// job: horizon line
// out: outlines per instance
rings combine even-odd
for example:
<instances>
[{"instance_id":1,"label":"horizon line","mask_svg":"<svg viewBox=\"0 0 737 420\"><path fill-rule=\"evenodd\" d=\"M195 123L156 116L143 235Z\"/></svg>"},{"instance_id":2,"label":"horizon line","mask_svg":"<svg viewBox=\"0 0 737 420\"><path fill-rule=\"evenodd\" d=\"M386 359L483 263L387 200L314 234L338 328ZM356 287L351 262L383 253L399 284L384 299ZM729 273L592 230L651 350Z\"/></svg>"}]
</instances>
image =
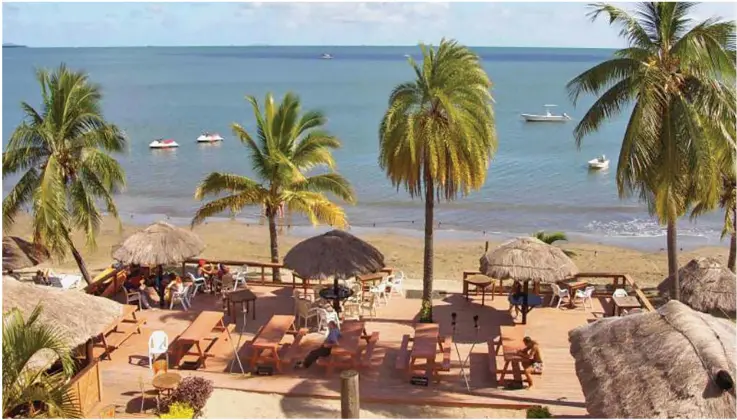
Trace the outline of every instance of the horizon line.
<instances>
[{"instance_id":1,"label":"horizon line","mask_svg":"<svg viewBox=\"0 0 737 420\"><path fill-rule=\"evenodd\" d=\"M35 46L19 43L3 43L3 47L19 47L37 49L54 49L77 48L211 48L215 47L236 48L269 47L322 47L326 48L343 47L382 47L415 48L421 44L397 45L348 44L339 45L319 44L308 45L290 44L253 44L237 45L233 44L229 45L120 45L98 46ZM487 45L467 45L468 48L502 48L553 49L610 50L615 50L622 47L602 47L548 46L509 46ZM436 46L432 44L425 44L427 45Z\"/></svg>"}]
</instances>

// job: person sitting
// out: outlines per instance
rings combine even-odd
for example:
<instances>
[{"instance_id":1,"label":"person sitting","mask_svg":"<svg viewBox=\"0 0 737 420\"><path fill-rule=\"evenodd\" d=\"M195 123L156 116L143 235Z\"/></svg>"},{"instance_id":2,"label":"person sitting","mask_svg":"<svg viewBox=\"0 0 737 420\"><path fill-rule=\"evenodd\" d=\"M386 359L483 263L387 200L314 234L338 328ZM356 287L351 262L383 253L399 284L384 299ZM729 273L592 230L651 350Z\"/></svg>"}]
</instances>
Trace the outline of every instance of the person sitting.
<instances>
[{"instance_id":1,"label":"person sitting","mask_svg":"<svg viewBox=\"0 0 737 420\"><path fill-rule=\"evenodd\" d=\"M320 347L309 352L303 362L298 362L296 367L298 368L302 367L309 368L318 358L330 356L332 347L338 344L341 334L337 324L335 321L329 321L328 326L328 334L324 342Z\"/></svg>"},{"instance_id":2,"label":"person sitting","mask_svg":"<svg viewBox=\"0 0 737 420\"><path fill-rule=\"evenodd\" d=\"M181 278L178 276L174 276L174 280L169 282L170 283L166 286L164 298L165 301L170 302L172 297L173 293L181 293L184 289L184 285Z\"/></svg>"},{"instance_id":3,"label":"person sitting","mask_svg":"<svg viewBox=\"0 0 737 420\"><path fill-rule=\"evenodd\" d=\"M519 316L519 303L524 296L524 293L521 282L515 280L508 296L509 304L509 311L511 315L513 308L515 312L515 317Z\"/></svg>"},{"instance_id":4,"label":"person sitting","mask_svg":"<svg viewBox=\"0 0 737 420\"><path fill-rule=\"evenodd\" d=\"M522 364L524 369L525 376L531 389L533 385L532 374L541 374L543 370L543 363L540 349L538 343L527 336L523 340L525 348L519 351L520 356L523 358Z\"/></svg>"},{"instance_id":5,"label":"person sitting","mask_svg":"<svg viewBox=\"0 0 737 420\"><path fill-rule=\"evenodd\" d=\"M209 264L203 259L198 260L198 266L196 272L196 276L197 278L201 277L205 279L206 283L206 291L209 291L214 294L214 290L212 282L212 278L215 273L211 264Z\"/></svg>"},{"instance_id":6,"label":"person sitting","mask_svg":"<svg viewBox=\"0 0 737 420\"><path fill-rule=\"evenodd\" d=\"M127 277L123 284L123 286L127 293L133 291L138 291L142 308L147 309L151 309L151 305L149 300L148 295L145 291L146 285L141 276L134 277Z\"/></svg>"},{"instance_id":7,"label":"person sitting","mask_svg":"<svg viewBox=\"0 0 737 420\"><path fill-rule=\"evenodd\" d=\"M44 285L49 285L49 282L47 276L45 272L41 270L37 270L36 274L33 277L33 281L35 284Z\"/></svg>"}]
</instances>

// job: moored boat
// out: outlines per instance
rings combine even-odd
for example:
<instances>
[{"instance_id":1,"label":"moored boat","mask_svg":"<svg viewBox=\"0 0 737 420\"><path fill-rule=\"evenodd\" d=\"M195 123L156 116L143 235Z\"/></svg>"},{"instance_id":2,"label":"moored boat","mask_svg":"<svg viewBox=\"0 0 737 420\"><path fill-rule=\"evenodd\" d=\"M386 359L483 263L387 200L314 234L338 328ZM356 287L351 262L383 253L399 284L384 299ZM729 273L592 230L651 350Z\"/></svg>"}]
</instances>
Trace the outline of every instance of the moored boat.
<instances>
[{"instance_id":1,"label":"moored boat","mask_svg":"<svg viewBox=\"0 0 737 420\"><path fill-rule=\"evenodd\" d=\"M608 168L609 166L609 161L604 154L594 159L588 161L589 170L590 169L599 170Z\"/></svg>"},{"instance_id":2,"label":"moored boat","mask_svg":"<svg viewBox=\"0 0 737 420\"><path fill-rule=\"evenodd\" d=\"M221 141L224 139L217 133L211 133L205 132L197 138L197 142L202 143L207 143Z\"/></svg>"},{"instance_id":3,"label":"moored boat","mask_svg":"<svg viewBox=\"0 0 737 420\"><path fill-rule=\"evenodd\" d=\"M555 115L550 112L550 108L558 106L557 105L547 104L543 106L546 108L546 112L544 115L530 114L520 114L527 122L565 122L571 120L571 117L564 113L561 115Z\"/></svg>"},{"instance_id":4,"label":"moored boat","mask_svg":"<svg viewBox=\"0 0 737 420\"><path fill-rule=\"evenodd\" d=\"M178 143L177 143L172 139L157 139L155 140L149 144L149 147L153 149L162 149L175 148L179 147Z\"/></svg>"}]
</instances>

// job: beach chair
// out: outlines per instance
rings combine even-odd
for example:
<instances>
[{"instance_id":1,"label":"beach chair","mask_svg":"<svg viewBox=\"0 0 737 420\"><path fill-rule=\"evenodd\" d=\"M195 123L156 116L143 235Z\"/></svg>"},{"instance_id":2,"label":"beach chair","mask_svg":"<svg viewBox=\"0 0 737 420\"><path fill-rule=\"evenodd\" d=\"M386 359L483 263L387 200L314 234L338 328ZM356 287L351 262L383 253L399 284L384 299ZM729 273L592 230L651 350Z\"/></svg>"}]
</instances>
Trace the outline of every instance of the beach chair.
<instances>
[{"instance_id":1,"label":"beach chair","mask_svg":"<svg viewBox=\"0 0 737 420\"><path fill-rule=\"evenodd\" d=\"M389 295L397 294L402 297L404 296L403 287L404 276L403 272L399 271L397 275L391 276L394 279L389 283L390 291Z\"/></svg>"},{"instance_id":2,"label":"beach chair","mask_svg":"<svg viewBox=\"0 0 737 420\"><path fill-rule=\"evenodd\" d=\"M595 286L589 286L582 290L576 290L575 297L577 299L582 299L583 308L585 311L587 300L589 303L589 308L593 310L593 304L592 297L595 290Z\"/></svg>"},{"instance_id":3,"label":"beach chair","mask_svg":"<svg viewBox=\"0 0 737 420\"><path fill-rule=\"evenodd\" d=\"M554 283L551 283L551 287L553 291L553 295L550 302L550 306L553 306L553 303L557 300L557 304L556 308L559 309L563 299L566 298L570 300L570 296L569 291L565 289L561 289L560 286Z\"/></svg>"},{"instance_id":4,"label":"beach chair","mask_svg":"<svg viewBox=\"0 0 737 420\"><path fill-rule=\"evenodd\" d=\"M149 339L148 345L149 359L149 366L153 371L154 364L154 360L163 353L165 355L167 364L168 364L168 353L169 341L168 336L165 331L157 330L152 333Z\"/></svg>"},{"instance_id":5,"label":"beach chair","mask_svg":"<svg viewBox=\"0 0 737 420\"><path fill-rule=\"evenodd\" d=\"M295 314L297 323L297 327L301 325L301 320L305 321L302 326L307 327L310 319L318 319L318 314L313 310L318 308L312 308L312 303L309 299L295 298Z\"/></svg>"},{"instance_id":6,"label":"beach chair","mask_svg":"<svg viewBox=\"0 0 737 420\"><path fill-rule=\"evenodd\" d=\"M247 286L247 282L248 266L244 264L241 269L241 270L236 271L234 274L234 279L235 281L233 290L237 290L239 286L245 287Z\"/></svg>"},{"instance_id":7,"label":"beach chair","mask_svg":"<svg viewBox=\"0 0 737 420\"><path fill-rule=\"evenodd\" d=\"M141 296L140 291L136 289L132 290L129 290L124 288L126 300L126 304L138 303L137 304L140 311L142 309L141 304Z\"/></svg>"},{"instance_id":8,"label":"beach chair","mask_svg":"<svg viewBox=\"0 0 737 420\"><path fill-rule=\"evenodd\" d=\"M172 310L176 302L180 303L184 310L187 311L191 305L189 300L190 287L193 285L189 285L184 286L183 290L181 292L172 290L171 294L170 303L170 310Z\"/></svg>"},{"instance_id":9,"label":"beach chair","mask_svg":"<svg viewBox=\"0 0 737 420\"><path fill-rule=\"evenodd\" d=\"M196 296L198 290L201 291L204 289L205 283L205 278L203 277L195 277L191 272L187 272L187 274L188 278L192 281L193 285L192 296Z\"/></svg>"},{"instance_id":10,"label":"beach chair","mask_svg":"<svg viewBox=\"0 0 737 420\"><path fill-rule=\"evenodd\" d=\"M614 297L627 297L628 295L628 294L625 289L619 288L615 290L612 295Z\"/></svg>"},{"instance_id":11,"label":"beach chair","mask_svg":"<svg viewBox=\"0 0 737 420\"><path fill-rule=\"evenodd\" d=\"M360 310L361 316L364 316L364 313L367 312L373 317L377 317L377 305L378 297L375 293L371 293L366 296L366 298L361 301L360 306Z\"/></svg>"}]
</instances>

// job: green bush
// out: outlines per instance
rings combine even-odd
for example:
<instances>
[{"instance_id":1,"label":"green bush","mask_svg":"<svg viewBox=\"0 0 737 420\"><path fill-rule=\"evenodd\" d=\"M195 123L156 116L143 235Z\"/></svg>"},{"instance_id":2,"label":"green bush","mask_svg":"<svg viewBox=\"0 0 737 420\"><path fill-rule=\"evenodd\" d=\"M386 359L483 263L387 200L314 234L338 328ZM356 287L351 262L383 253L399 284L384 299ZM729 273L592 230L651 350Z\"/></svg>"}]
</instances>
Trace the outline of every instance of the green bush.
<instances>
[{"instance_id":1,"label":"green bush","mask_svg":"<svg viewBox=\"0 0 737 420\"><path fill-rule=\"evenodd\" d=\"M185 402L176 402L171 404L168 408L168 412L159 415L160 418L165 419L192 419L195 413L193 408L189 404Z\"/></svg>"},{"instance_id":2,"label":"green bush","mask_svg":"<svg viewBox=\"0 0 737 420\"><path fill-rule=\"evenodd\" d=\"M535 406L527 409L527 413L526 418L552 418L552 415L547 407L539 406Z\"/></svg>"}]
</instances>

